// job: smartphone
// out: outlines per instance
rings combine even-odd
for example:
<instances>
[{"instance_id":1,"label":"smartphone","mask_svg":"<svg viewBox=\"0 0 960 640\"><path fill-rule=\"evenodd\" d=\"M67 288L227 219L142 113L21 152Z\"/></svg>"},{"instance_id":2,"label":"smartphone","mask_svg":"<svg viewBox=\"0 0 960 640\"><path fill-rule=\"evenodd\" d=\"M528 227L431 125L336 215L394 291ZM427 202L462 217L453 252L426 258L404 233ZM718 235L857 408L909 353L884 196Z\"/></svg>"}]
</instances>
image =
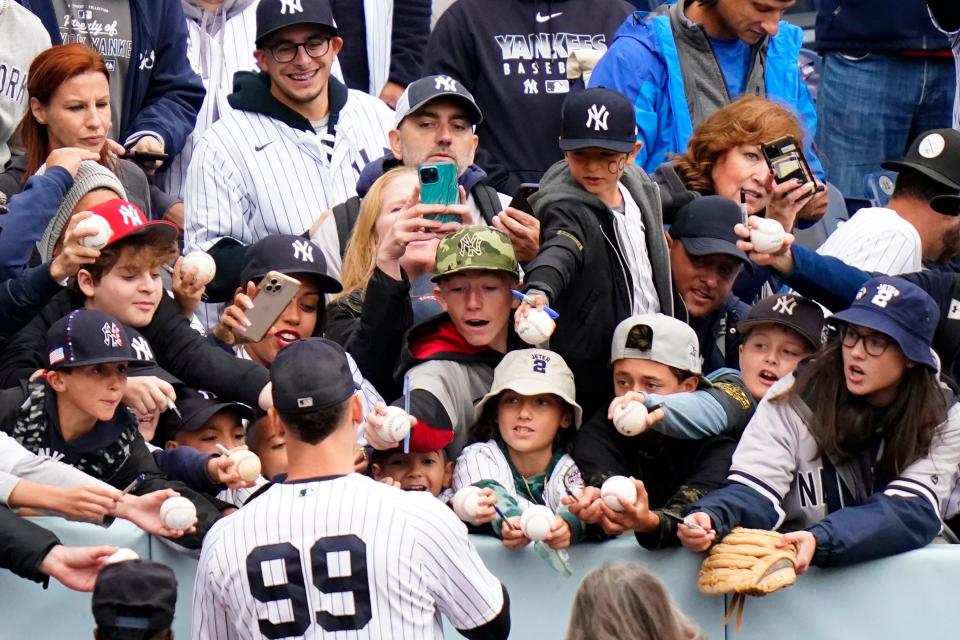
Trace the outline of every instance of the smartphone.
<instances>
[{"instance_id":1,"label":"smartphone","mask_svg":"<svg viewBox=\"0 0 960 640\"><path fill-rule=\"evenodd\" d=\"M300 281L281 273L270 271L262 278L253 296L254 308L246 311L246 315L251 324L244 332L244 337L255 342L260 341L285 310L287 306L296 296L301 286Z\"/></svg>"},{"instance_id":2,"label":"smartphone","mask_svg":"<svg viewBox=\"0 0 960 640\"><path fill-rule=\"evenodd\" d=\"M453 163L425 163L418 166L418 175L421 187L421 203L428 204L452 205L460 203L460 198L457 165ZM423 217L444 223L449 222L462 222L461 216L454 214L428 214Z\"/></svg>"},{"instance_id":3,"label":"smartphone","mask_svg":"<svg viewBox=\"0 0 960 640\"><path fill-rule=\"evenodd\" d=\"M508 206L524 212L530 215L534 215L533 209L528 198L539 190L539 184L535 183L522 183Z\"/></svg>"},{"instance_id":4,"label":"smartphone","mask_svg":"<svg viewBox=\"0 0 960 640\"><path fill-rule=\"evenodd\" d=\"M770 169L774 175L775 182L779 184L798 178L802 183L811 182L815 184L815 192L823 191L825 187L822 183L816 182L801 148L792 137L786 136L762 145L763 154Z\"/></svg>"},{"instance_id":5,"label":"smartphone","mask_svg":"<svg viewBox=\"0 0 960 640\"><path fill-rule=\"evenodd\" d=\"M166 161L169 156L165 153L154 153L128 149L125 153L123 157L136 163L144 163L156 161Z\"/></svg>"}]
</instances>

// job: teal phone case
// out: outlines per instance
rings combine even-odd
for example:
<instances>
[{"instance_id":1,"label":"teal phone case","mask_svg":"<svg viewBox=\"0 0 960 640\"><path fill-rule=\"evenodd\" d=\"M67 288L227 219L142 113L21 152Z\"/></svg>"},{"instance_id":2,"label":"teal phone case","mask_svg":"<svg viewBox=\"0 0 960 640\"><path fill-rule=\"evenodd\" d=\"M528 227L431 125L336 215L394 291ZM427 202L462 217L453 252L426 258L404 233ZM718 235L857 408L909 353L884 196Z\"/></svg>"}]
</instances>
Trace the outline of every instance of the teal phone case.
<instances>
[{"instance_id":1,"label":"teal phone case","mask_svg":"<svg viewBox=\"0 0 960 640\"><path fill-rule=\"evenodd\" d=\"M426 163L418 166L418 174L421 185L421 202L425 204L437 204L446 205L459 204L459 188L457 166L453 163Z\"/></svg>"}]
</instances>

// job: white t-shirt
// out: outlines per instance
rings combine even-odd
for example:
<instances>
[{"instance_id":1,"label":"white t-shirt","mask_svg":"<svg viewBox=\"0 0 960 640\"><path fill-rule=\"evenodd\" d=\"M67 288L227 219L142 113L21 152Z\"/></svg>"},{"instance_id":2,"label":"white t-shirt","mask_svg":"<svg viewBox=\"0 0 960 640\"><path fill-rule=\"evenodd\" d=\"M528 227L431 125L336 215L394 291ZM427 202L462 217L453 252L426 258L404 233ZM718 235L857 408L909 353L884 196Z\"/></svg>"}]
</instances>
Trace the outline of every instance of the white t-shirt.
<instances>
[{"instance_id":1,"label":"white t-shirt","mask_svg":"<svg viewBox=\"0 0 960 640\"><path fill-rule=\"evenodd\" d=\"M818 249L818 254L836 257L848 264L863 270L891 275L916 272L922 270L922 251L921 240L916 228L891 209L876 207L860 209L846 222L839 226Z\"/></svg>"},{"instance_id":2,"label":"white t-shirt","mask_svg":"<svg viewBox=\"0 0 960 640\"><path fill-rule=\"evenodd\" d=\"M623 212L612 208L616 234L626 259L628 269L633 285L633 296L632 315L658 313L660 309L647 248L644 225L639 207L625 186L618 184L624 203Z\"/></svg>"}]
</instances>

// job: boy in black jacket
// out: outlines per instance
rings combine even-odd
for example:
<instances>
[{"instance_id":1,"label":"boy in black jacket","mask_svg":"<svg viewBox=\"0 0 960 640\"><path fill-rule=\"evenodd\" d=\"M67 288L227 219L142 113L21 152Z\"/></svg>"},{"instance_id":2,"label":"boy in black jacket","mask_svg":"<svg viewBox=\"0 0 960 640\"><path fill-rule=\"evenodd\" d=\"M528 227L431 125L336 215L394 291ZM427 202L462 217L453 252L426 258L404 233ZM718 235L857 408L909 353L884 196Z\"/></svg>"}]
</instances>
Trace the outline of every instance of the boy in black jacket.
<instances>
[{"instance_id":1,"label":"boy in black jacket","mask_svg":"<svg viewBox=\"0 0 960 640\"><path fill-rule=\"evenodd\" d=\"M0 393L0 426L29 451L60 460L119 489L124 489L139 479L132 490L137 495L171 487L195 504L199 518L196 533L178 539L179 543L189 548L198 548L206 531L220 515L215 506L182 484L169 481L160 471L139 433L136 418L122 402L127 380L127 365L143 362L136 353L132 333L108 314L92 310L76 310L51 326L47 339L48 367L41 377Z\"/></svg>"}]
</instances>

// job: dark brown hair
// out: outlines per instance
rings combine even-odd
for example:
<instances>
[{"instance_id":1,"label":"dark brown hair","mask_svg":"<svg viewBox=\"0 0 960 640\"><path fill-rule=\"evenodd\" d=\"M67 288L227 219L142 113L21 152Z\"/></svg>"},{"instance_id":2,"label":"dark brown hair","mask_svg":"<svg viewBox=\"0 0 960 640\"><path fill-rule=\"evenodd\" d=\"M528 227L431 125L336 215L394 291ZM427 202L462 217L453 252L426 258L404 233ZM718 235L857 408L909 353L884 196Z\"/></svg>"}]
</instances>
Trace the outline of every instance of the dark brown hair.
<instances>
[{"instance_id":1,"label":"dark brown hair","mask_svg":"<svg viewBox=\"0 0 960 640\"><path fill-rule=\"evenodd\" d=\"M167 263L173 259L178 253L178 248L175 242L171 242L165 234L153 233L148 230L120 240L103 248L95 263L83 267L91 276L94 283L98 283L103 276L111 271L125 254L132 254L136 265L146 268L154 268Z\"/></svg>"},{"instance_id":2,"label":"dark brown hair","mask_svg":"<svg viewBox=\"0 0 960 640\"><path fill-rule=\"evenodd\" d=\"M936 377L930 369L919 364L906 369L898 385L898 393L893 403L881 409L872 406L863 398L850 393L845 384L841 341L836 339L827 344L823 352L799 370L794 384L788 392L771 400L775 402L803 402L814 414L807 427L819 446L819 455L833 456L841 460L854 457L869 445L878 429L883 435L883 449L875 475L881 485L893 480L912 463L928 454L935 431L947 418L947 403ZM898 348L894 342L887 348Z\"/></svg>"}]
</instances>

